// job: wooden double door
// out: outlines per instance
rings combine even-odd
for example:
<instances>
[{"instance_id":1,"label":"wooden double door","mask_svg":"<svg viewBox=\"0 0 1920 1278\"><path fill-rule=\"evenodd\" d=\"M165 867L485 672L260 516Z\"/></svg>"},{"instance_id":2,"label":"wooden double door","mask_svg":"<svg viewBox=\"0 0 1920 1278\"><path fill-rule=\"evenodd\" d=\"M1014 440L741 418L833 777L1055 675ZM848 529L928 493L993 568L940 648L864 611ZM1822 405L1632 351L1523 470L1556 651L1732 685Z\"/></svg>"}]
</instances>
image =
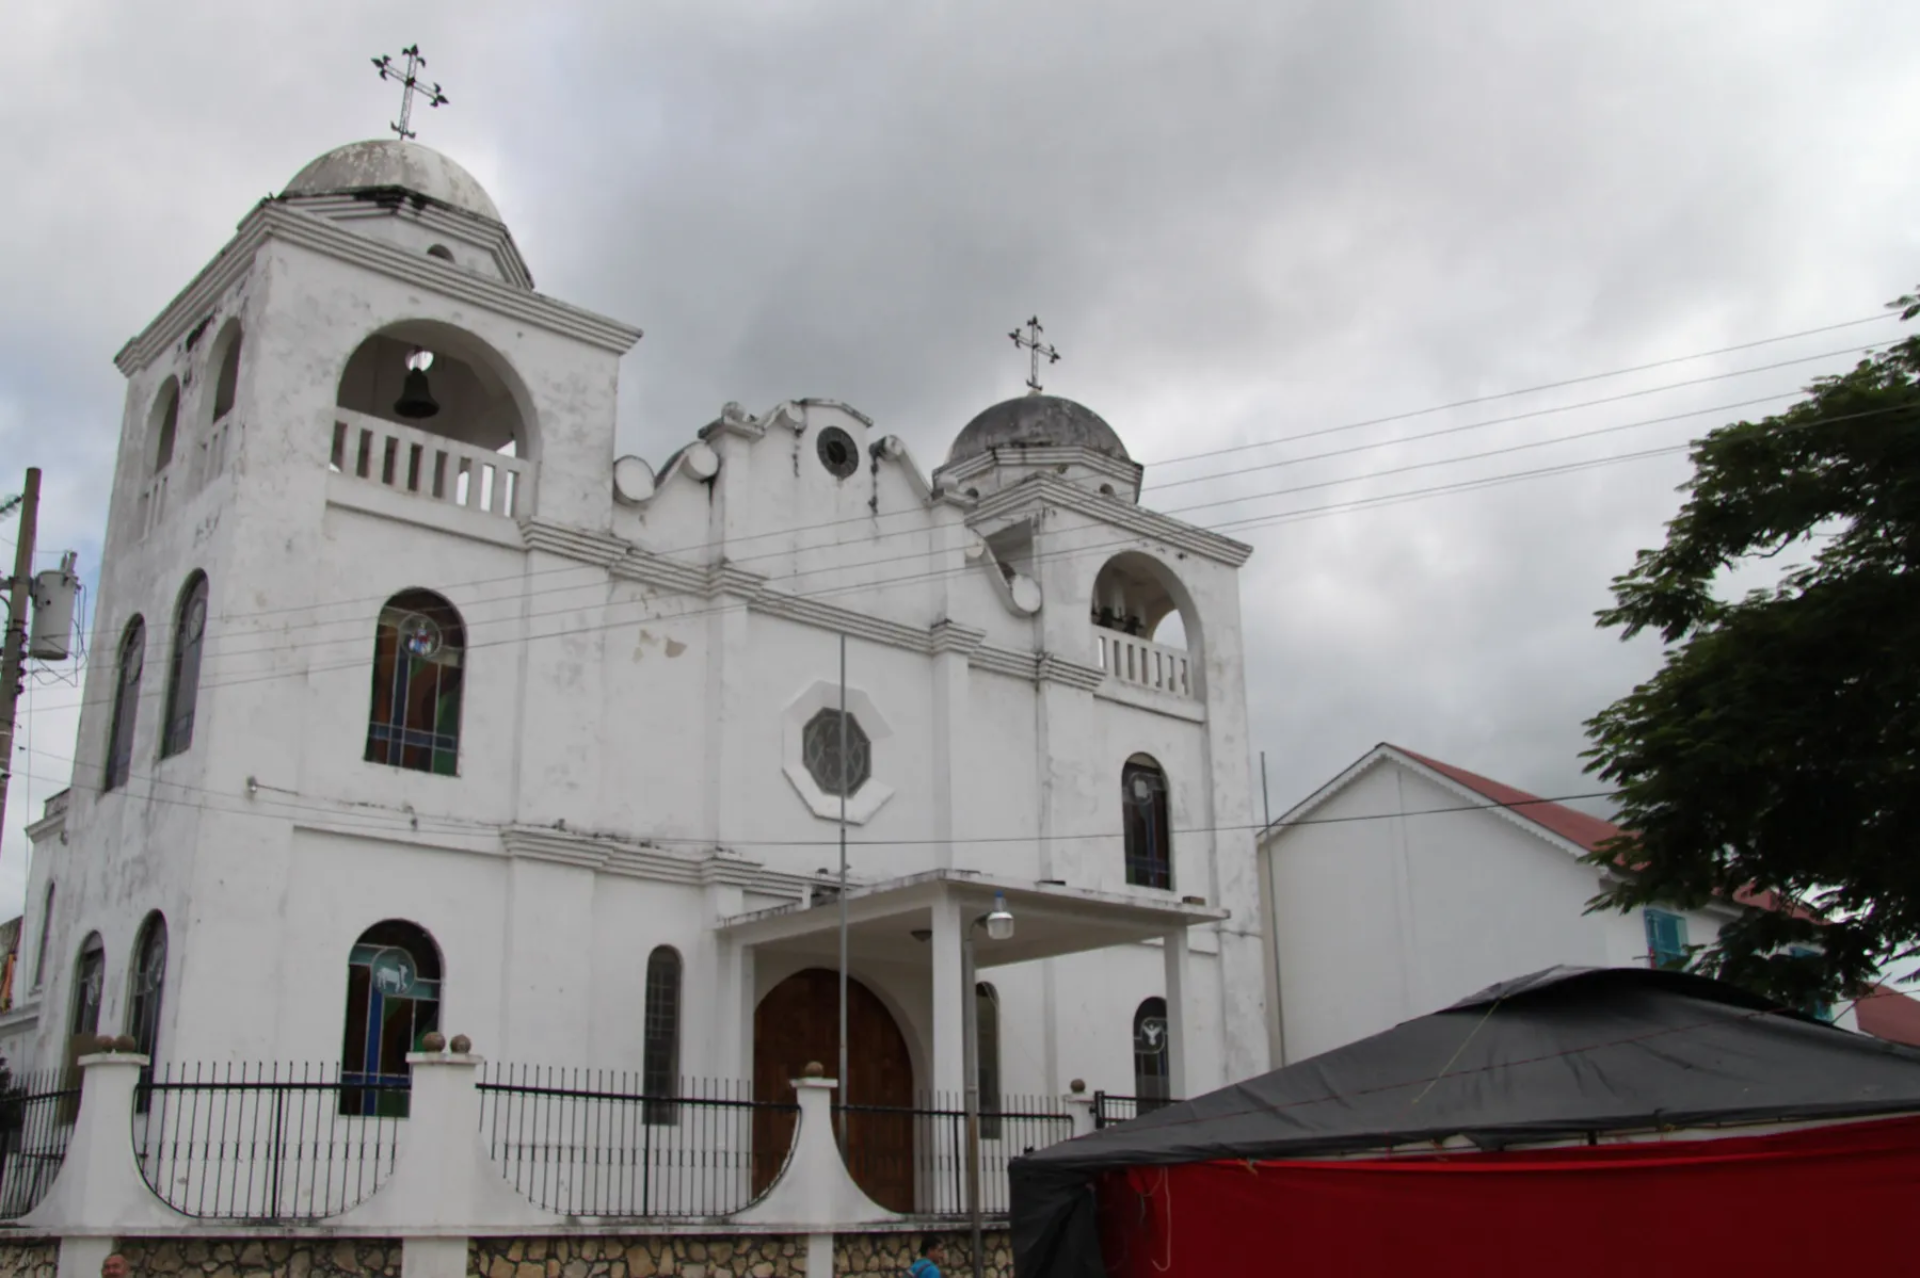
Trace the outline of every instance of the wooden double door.
<instances>
[{"instance_id":1,"label":"wooden double door","mask_svg":"<svg viewBox=\"0 0 1920 1278\"><path fill-rule=\"evenodd\" d=\"M848 1074L834 1100L837 1107L843 1095L854 1108L848 1111L848 1165L857 1184L879 1205L898 1212L914 1211L913 1067L904 1037L889 1011L866 986L848 979ZM796 1095L791 1083L811 1061L821 1063L830 1078L838 1072L838 972L812 967L784 979L759 1002L754 1015L754 1098L793 1104ZM754 1193L762 1192L778 1175L792 1143L796 1118L791 1111L755 1110L753 1149ZM876 1113L865 1107L879 1107L899 1112Z\"/></svg>"}]
</instances>

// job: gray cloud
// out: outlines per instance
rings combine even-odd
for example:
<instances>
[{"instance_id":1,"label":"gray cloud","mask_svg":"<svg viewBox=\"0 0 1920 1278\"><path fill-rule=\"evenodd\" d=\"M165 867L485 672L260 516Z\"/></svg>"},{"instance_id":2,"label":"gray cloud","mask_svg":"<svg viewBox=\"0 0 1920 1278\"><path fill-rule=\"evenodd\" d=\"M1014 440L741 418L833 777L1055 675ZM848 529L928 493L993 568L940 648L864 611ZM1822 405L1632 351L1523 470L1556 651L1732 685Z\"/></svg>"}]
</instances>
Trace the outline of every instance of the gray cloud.
<instances>
[{"instance_id":1,"label":"gray cloud","mask_svg":"<svg viewBox=\"0 0 1920 1278\"><path fill-rule=\"evenodd\" d=\"M0 164L17 179L0 213L0 468L47 467L46 545L97 558L122 388L107 359L214 253L246 210L324 148L382 130L395 105L364 59L419 39L453 100L419 129L489 185L545 292L640 323L648 334L623 370L622 444L659 459L730 399L758 407L795 394L831 395L862 406L931 466L973 411L1018 389L1025 370L1003 334L1036 309L1066 356L1049 385L1098 409L1149 463L1864 315L1917 277L1920 13L1869 5L1710 5L1350 4L677 3L549 13L502 3L427 4L399 24L391 6L348 0L323 8L223 4L169 11L77 2L31 9L0 54ZM1658 652L1593 630L1608 582L1673 512L1685 461L1667 458L1255 529L1244 597L1255 730L1280 808L1384 738L1549 794L1582 790L1580 722L1653 668ZM1420 443L1394 442L1430 429L1885 337L1890 325L1333 437L1381 449L1151 493L1163 507L1256 493L1787 390L1815 371L1804 367ZM1294 509L1680 441L1728 414L1192 514L1200 523ZM1304 444L1149 469L1149 483L1323 450ZM17 783L0 868L0 907L18 895L24 803ZM36 714L35 750L70 754L70 715Z\"/></svg>"}]
</instances>

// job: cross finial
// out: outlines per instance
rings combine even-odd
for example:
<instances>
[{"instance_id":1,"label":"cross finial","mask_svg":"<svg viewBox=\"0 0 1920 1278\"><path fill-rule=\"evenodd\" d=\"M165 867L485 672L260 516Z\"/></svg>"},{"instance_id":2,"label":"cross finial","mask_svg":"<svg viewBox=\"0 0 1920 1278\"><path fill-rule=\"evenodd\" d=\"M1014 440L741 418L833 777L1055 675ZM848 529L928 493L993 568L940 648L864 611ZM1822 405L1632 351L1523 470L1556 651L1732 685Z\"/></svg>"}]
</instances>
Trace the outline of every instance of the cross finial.
<instances>
[{"instance_id":1,"label":"cross finial","mask_svg":"<svg viewBox=\"0 0 1920 1278\"><path fill-rule=\"evenodd\" d=\"M1026 383L1033 394L1041 394L1042 388L1039 380L1040 360L1044 356L1049 364L1057 363L1062 356L1051 346L1042 342L1040 337L1044 330L1036 315L1025 324L1026 335L1018 327L1009 334L1016 347L1027 349L1030 353L1030 375Z\"/></svg>"},{"instance_id":2,"label":"cross finial","mask_svg":"<svg viewBox=\"0 0 1920 1278\"><path fill-rule=\"evenodd\" d=\"M391 57L384 55L372 59L383 80L395 80L403 85L402 106L398 122L389 126L403 141L417 136L410 128L410 115L414 94L418 92L425 95L428 107L437 107L449 102L438 83L427 84L420 79L419 72L427 66L426 59L420 53L418 45L414 44L402 49L402 55L406 60L404 74Z\"/></svg>"}]
</instances>

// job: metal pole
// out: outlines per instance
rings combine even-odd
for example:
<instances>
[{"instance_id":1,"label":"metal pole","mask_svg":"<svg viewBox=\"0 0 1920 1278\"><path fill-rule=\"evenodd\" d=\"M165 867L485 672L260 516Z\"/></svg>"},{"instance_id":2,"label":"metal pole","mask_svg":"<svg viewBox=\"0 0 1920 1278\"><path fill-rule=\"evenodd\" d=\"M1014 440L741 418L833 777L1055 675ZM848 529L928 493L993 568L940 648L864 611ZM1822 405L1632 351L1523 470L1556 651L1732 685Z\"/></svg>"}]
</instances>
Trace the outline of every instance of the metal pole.
<instances>
[{"instance_id":1,"label":"metal pole","mask_svg":"<svg viewBox=\"0 0 1920 1278\"><path fill-rule=\"evenodd\" d=\"M1260 752L1260 764L1263 804L1263 833L1270 828L1272 822L1266 763L1266 754L1264 750Z\"/></svg>"},{"instance_id":2,"label":"metal pole","mask_svg":"<svg viewBox=\"0 0 1920 1278\"><path fill-rule=\"evenodd\" d=\"M41 474L39 468L27 468L21 507L21 525L17 541L14 573L9 583L8 608L3 654L0 658L0 828L3 828L8 787L13 764L13 741L27 637L29 596Z\"/></svg>"},{"instance_id":3,"label":"metal pole","mask_svg":"<svg viewBox=\"0 0 1920 1278\"><path fill-rule=\"evenodd\" d=\"M963 986L963 1051L965 1074L965 1122L967 1203L971 1228L972 1272L975 1278L984 1278L982 1247L983 1230L980 1185L979 1095L978 1080L977 1004L973 934L979 919L968 922L963 934L962 968Z\"/></svg>"},{"instance_id":4,"label":"metal pole","mask_svg":"<svg viewBox=\"0 0 1920 1278\"><path fill-rule=\"evenodd\" d=\"M848 1028L848 980L849 950L847 890L848 884L848 865L846 835L848 785L849 777L846 665L846 635L839 635L839 686L838 753L839 823L838 908L839 912L838 1019L838 1095L840 1102L838 1134L843 1162L849 1154L847 1106L850 1102Z\"/></svg>"}]
</instances>

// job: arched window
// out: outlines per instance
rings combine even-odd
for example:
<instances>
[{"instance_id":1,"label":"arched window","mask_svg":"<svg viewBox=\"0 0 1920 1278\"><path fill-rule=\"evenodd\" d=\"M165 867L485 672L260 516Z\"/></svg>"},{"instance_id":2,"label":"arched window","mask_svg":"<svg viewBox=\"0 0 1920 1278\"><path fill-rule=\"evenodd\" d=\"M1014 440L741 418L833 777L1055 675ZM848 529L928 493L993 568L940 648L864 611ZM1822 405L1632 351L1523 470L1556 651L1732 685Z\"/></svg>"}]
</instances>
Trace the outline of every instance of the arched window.
<instances>
[{"instance_id":1,"label":"arched window","mask_svg":"<svg viewBox=\"0 0 1920 1278\"><path fill-rule=\"evenodd\" d=\"M1167 890L1172 890L1170 811L1166 776L1156 762L1144 755L1136 755L1124 765L1122 773L1122 800L1126 883L1134 885Z\"/></svg>"},{"instance_id":2,"label":"arched window","mask_svg":"<svg viewBox=\"0 0 1920 1278\"><path fill-rule=\"evenodd\" d=\"M680 955L673 947L662 946L653 950L648 960L645 989L643 1069L642 1091L649 1097L673 1097L677 1091L679 1062L678 1058L682 963ZM655 1125L674 1125L677 1121L677 1105L648 1100L645 1104L645 1122Z\"/></svg>"},{"instance_id":3,"label":"arched window","mask_svg":"<svg viewBox=\"0 0 1920 1278\"><path fill-rule=\"evenodd\" d=\"M169 665L164 712L161 758L169 757L186 751L192 742L208 596L208 581L204 573L196 571L188 580L176 608L172 657Z\"/></svg>"},{"instance_id":4,"label":"arched window","mask_svg":"<svg viewBox=\"0 0 1920 1278\"><path fill-rule=\"evenodd\" d=\"M76 965L70 1024L70 1031L78 1055L92 1050L91 1037L98 1033L103 992L105 961L104 945L98 932L92 932L83 942ZM87 1036L89 1041L81 1043L82 1036Z\"/></svg>"},{"instance_id":5,"label":"arched window","mask_svg":"<svg viewBox=\"0 0 1920 1278\"><path fill-rule=\"evenodd\" d=\"M36 945L32 983L32 989L38 990L44 985L46 976L46 959L55 903L55 885L50 882L46 890L39 934Z\"/></svg>"},{"instance_id":6,"label":"arched window","mask_svg":"<svg viewBox=\"0 0 1920 1278\"><path fill-rule=\"evenodd\" d=\"M341 1077L341 1111L348 1114L403 1117L408 1113L408 1052L418 1051L424 1035L438 1029L443 972L438 948L427 931L405 920L386 920L366 930L350 951Z\"/></svg>"},{"instance_id":7,"label":"arched window","mask_svg":"<svg viewBox=\"0 0 1920 1278\"><path fill-rule=\"evenodd\" d=\"M242 343L242 336L237 321L230 321L222 338L228 338L220 364L216 382L211 421L219 421L233 409L236 398Z\"/></svg>"},{"instance_id":8,"label":"arched window","mask_svg":"<svg viewBox=\"0 0 1920 1278\"><path fill-rule=\"evenodd\" d=\"M984 1141L1001 1139L1001 1101L1000 1037L997 992L991 984L982 982L975 986L978 1107L980 1136Z\"/></svg>"},{"instance_id":9,"label":"arched window","mask_svg":"<svg viewBox=\"0 0 1920 1278\"><path fill-rule=\"evenodd\" d=\"M140 1053L152 1057L156 1050L167 961L167 930L164 917L155 910L144 921L136 945L130 982L126 1032L133 1037Z\"/></svg>"},{"instance_id":10,"label":"arched window","mask_svg":"<svg viewBox=\"0 0 1920 1278\"><path fill-rule=\"evenodd\" d=\"M172 459L175 446L178 422L180 394L179 383L170 376L163 386L150 417L149 429L151 433L151 471L156 474L167 467Z\"/></svg>"},{"instance_id":11,"label":"arched window","mask_svg":"<svg viewBox=\"0 0 1920 1278\"><path fill-rule=\"evenodd\" d=\"M366 761L442 775L456 775L463 685L464 630L458 612L442 597L424 590L409 590L396 595L383 607L378 622L373 666L372 697L365 754Z\"/></svg>"},{"instance_id":12,"label":"arched window","mask_svg":"<svg viewBox=\"0 0 1920 1278\"><path fill-rule=\"evenodd\" d=\"M137 615L127 624L118 653L116 686L112 706L102 790L111 790L124 783L129 775L144 659L144 621Z\"/></svg>"},{"instance_id":13,"label":"arched window","mask_svg":"<svg viewBox=\"0 0 1920 1278\"><path fill-rule=\"evenodd\" d=\"M1169 1098L1169 1059L1167 1009L1164 998L1152 997L1143 1001L1137 1009L1133 1021L1134 1092L1137 1099L1138 1112L1144 1113L1165 1103Z\"/></svg>"}]
</instances>

